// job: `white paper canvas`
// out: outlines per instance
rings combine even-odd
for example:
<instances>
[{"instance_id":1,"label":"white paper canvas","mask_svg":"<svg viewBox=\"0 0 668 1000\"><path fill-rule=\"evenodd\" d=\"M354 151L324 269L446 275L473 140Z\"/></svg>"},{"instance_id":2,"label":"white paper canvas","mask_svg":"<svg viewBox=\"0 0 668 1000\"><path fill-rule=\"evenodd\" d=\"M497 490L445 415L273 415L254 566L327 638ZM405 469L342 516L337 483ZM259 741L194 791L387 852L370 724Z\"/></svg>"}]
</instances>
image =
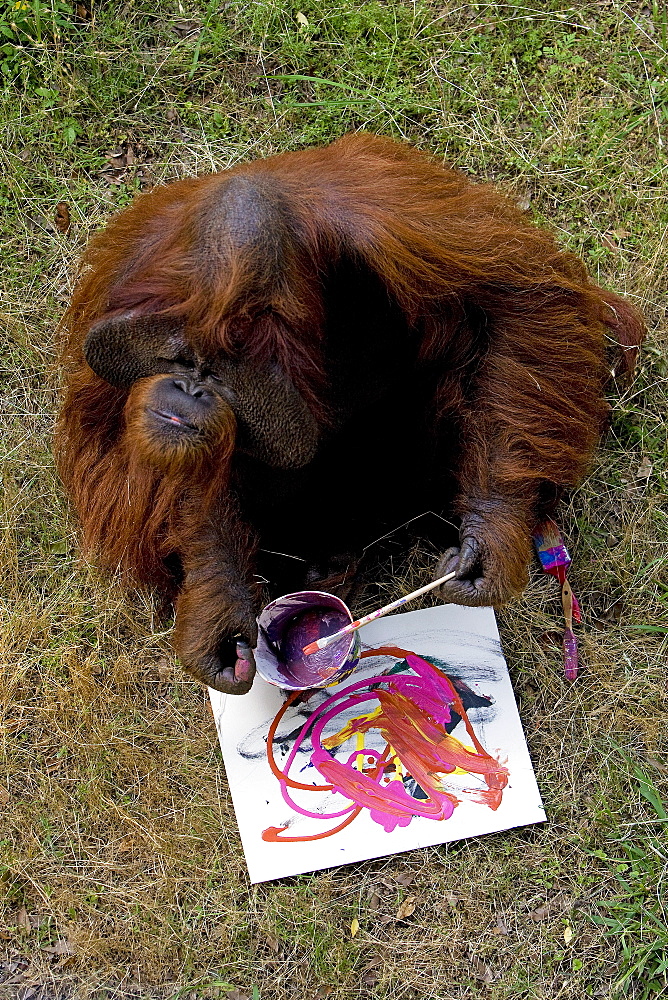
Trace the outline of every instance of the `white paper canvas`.
<instances>
[{"instance_id":1,"label":"white paper canvas","mask_svg":"<svg viewBox=\"0 0 668 1000\"><path fill-rule=\"evenodd\" d=\"M500 642L493 609L446 605L376 620L361 630L363 649L391 645L418 654L418 674L399 655L364 658L356 672L341 684L316 693L306 702L287 708L271 744L275 767L283 769L293 755L284 785L268 763L267 739L271 724L287 698L282 691L257 677L250 693L240 698L209 690L251 882L255 883L544 821L544 813ZM444 753L454 760L466 757L465 768L447 772L434 770L433 756ZM438 710L424 701L449 691ZM341 775L345 792L321 790L328 780L336 788ZM459 697L470 727L462 720L452 697ZM420 784L407 770L406 764L423 777ZM380 676L372 687L361 683Z\"/></svg>"}]
</instances>

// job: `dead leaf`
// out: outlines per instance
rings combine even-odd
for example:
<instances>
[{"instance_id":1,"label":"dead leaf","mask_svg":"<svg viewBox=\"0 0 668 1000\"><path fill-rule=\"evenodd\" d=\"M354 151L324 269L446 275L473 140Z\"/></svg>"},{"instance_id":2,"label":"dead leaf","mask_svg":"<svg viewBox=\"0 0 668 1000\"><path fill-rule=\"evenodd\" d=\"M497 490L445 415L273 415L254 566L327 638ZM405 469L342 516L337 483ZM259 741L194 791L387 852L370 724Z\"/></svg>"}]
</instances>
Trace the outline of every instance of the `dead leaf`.
<instances>
[{"instance_id":1,"label":"dead leaf","mask_svg":"<svg viewBox=\"0 0 668 1000\"><path fill-rule=\"evenodd\" d=\"M351 931L351 937L353 938L359 933L360 925L358 919L354 918L351 923L350 929Z\"/></svg>"},{"instance_id":2,"label":"dead leaf","mask_svg":"<svg viewBox=\"0 0 668 1000\"><path fill-rule=\"evenodd\" d=\"M601 242L604 247L609 250L614 251L618 250L618 245L611 240L609 238L606 234L601 237Z\"/></svg>"},{"instance_id":3,"label":"dead leaf","mask_svg":"<svg viewBox=\"0 0 668 1000\"><path fill-rule=\"evenodd\" d=\"M547 902L530 913L531 919L537 922L544 920L549 914L558 910L562 911L571 907L572 899L561 889Z\"/></svg>"},{"instance_id":4,"label":"dead leaf","mask_svg":"<svg viewBox=\"0 0 668 1000\"><path fill-rule=\"evenodd\" d=\"M45 772L50 775L53 774L61 768L66 762L67 758L65 756L61 757L53 757L45 758Z\"/></svg>"},{"instance_id":5,"label":"dead leaf","mask_svg":"<svg viewBox=\"0 0 668 1000\"><path fill-rule=\"evenodd\" d=\"M611 231L611 235L618 239L623 239L628 237L632 235L631 232L624 229L615 229Z\"/></svg>"},{"instance_id":6,"label":"dead leaf","mask_svg":"<svg viewBox=\"0 0 668 1000\"><path fill-rule=\"evenodd\" d=\"M374 954L362 967L362 974L360 982L362 986L371 987L375 986L379 980L380 976L380 968L384 965L385 961L382 955L378 954Z\"/></svg>"},{"instance_id":7,"label":"dead leaf","mask_svg":"<svg viewBox=\"0 0 668 1000\"><path fill-rule=\"evenodd\" d=\"M136 159L134 151L132 146L128 144L126 148L108 152L105 154L105 158L109 164L113 169L122 169L133 165Z\"/></svg>"},{"instance_id":8,"label":"dead leaf","mask_svg":"<svg viewBox=\"0 0 668 1000\"><path fill-rule=\"evenodd\" d=\"M528 211L531 204L531 200L530 196L526 195L520 198L517 203L520 210L523 211Z\"/></svg>"},{"instance_id":9,"label":"dead leaf","mask_svg":"<svg viewBox=\"0 0 668 1000\"><path fill-rule=\"evenodd\" d=\"M15 922L18 928L21 932L28 933L30 932L32 928L26 907L22 906L15 915Z\"/></svg>"},{"instance_id":10,"label":"dead leaf","mask_svg":"<svg viewBox=\"0 0 668 1000\"><path fill-rule=\"evenodd\" d=\"M37 998L42 992L43 984L37 981L26 983L22 978L21 983L21 989L17 992L18 1000L32 1000L33 997Z\"/></svg>"},{"instance_id":11,"label":"dead leaf","mask_svg":"<svg viewBox=\"0 0 668 1000\"><path fill-rule=\"evenodd\" d=\"M623 598L619 598L608 607L604 609L599 617L605 622L614 623L618 622L621 618L625 608L625 602Z\"/></svg>"},{"instance_id":12,"label":"dead leaf","mask_svg":"<svg viewBox=\"0 0 668 1000\"><path fill-rule=\"evenodd\" d=\"M396 883L404 887L407 887L415 882L417 875L412 872L407 872L395 876Z\"/></svg>"},{"instance_id":13,"label":"dead leaf","mask_svg":"<svg viewBox=\"0 0 668 1000\"><path fill-rule=\"evenodd\" d=\"M68 955L62 957L59 962L55 964L54 968L59 969L63 969L75 964L77 961L76 955Z\"/></svg>"},{"instance_id":14,"label":"dead leaf","mask_svg":"<svg viewBox=\"0 0 668 1000\"><path fill-rule=\"evenodd\" d=\"M416 908L416 896L409 896L401 903L397 911L396 920L403 920L413 914Z\"/></svg>"},{"instance_id":15,"label":"dead leaf","mask_svg":"<svg viewBox=\"0 0 668 1000\"><path fill-rule=\"evenodd\" d=\"M492 984L494 977L492 971L481 959L474 955L469 955L469 961L474 978L488 984Z\"/></svg>"},{"instance_id":16,"label":"dead leaf","mask_svg":"<svg viewBox=\"0 0 668 1000\"><path fill-rule=\"evenodd\" d=\"M551 629L543 632L536 638L539 645L544 651L552 647L561 647L563 639L563 633L555 629Z\"/></svg>"},{"instance_id":17,"label":"dead leaf","mask_svg":"<svg viewBox=\"0 0 668 1000\"><path fill-rule=\"evenodd\" d=\"M137 176L141 190L152 187L154 184L154 178L150 169L145 165L137 169Z\"/></svg>"},{"instance_id":18,"label":"dead leaf","mask_svg":"<svg viewBox=\"0 0 668 1000\"><path fill-rule=\"evenodd\" d=\"M234 990L226 994L227 1000L250 1000L249 996L240 992L241 991Z\"/></svg>"},{"instance_id":19,"label":"dead leaf","mask_svg":"<svg viewBox=\"0 0 668 1000\"><path fill-rule=\"evenodd\" d=\"M67 203L62 201L56 205L54 219L55 225L59 232L65 234L69 231L71 224L71 219L69 207Z\"/></svg>"},{"instance_id":20,"label":"dead leaf","mask_svg":"<svg viewBox=\"0 0 668 1000\"><path fill-rule=\"evenodd\" d=\"M200 33L202 25L199 22L193 19L185 19L172 25L174 32L181 38L186 38Z\"/></svg>"},{"instance_id":21,"label":"dead leaf","mask_svg":"<svg viewBox=\"0 0 668 1000\"><path fill-rule=\"evenodd\" d=\"M25 718L20 717L13 719L9 719L3 722L3 732L8 735L11 734L15 734L27 728L28 722Z\"/></svg>"},{"instance_id":22,"label":"dead leaf","mask_svg":"<svg viewBox=\"0 0 668 1000\"><path fill-rule=\"evenodd\" d=\"M76 954L76 947L67 939L61 938L53 945L49 946L45 946L42 950L50 954L58 956L72 956Z\"/></svg>"},{"instance_id":23,"label":"dead leaf","mask_svg":"<svg viewBox=\"0 0 668 1000\"><path fill-rule=\"evenodd\" d=\"M8 791L2 786L0 786L0 806L6 806L10 800L10 796Z\"/></svg>"},{"instance_id":24,"label":"dead leaf","mask_svg":"<svg viewBox=\"0 0 668 1000\"><path fill-rule=\"evenodd\" d=\"M564 942L568 946L571 942L573 938L573 931L571 925L567 924L564 930L563 935Z\"/></svg>"},{"instance_id":25,"label":"dead leaf","mask_svg":"<svg viewBox=\"0 0 668 1000\"><path fill-rule=\"evenodd\" d=\"M102 175L109 184L120 185L127 179L127 170L136 164L137 160L135 149L123 139L122 144L117 150L109 151L104 155L108 165L101 172Z\"/></svg>"},{"instance_id":26,"label":"dead leaf","mask_svg":"<svg viewBox=\"0 0 668 1000\"><path fill-rule=\"evenodd\" d=\"M280 949L280 943L278 939L272 935L268 934L265 939L265 941L268 946L274 953L278 953Z\"/></svg>"},{"instance_id":27,"label":"dead leaf","mask_svg":"<svg viewBox=\"0 0 668 1000\"><path fill-rule=\"evenodd\" d=\"M643 479L647 479L651 476L653 467L649 457L645 456L641 460L641 462L636 472L636 478Z\"/></svg>"},{"instance_id":28,"label":"dead leaf","mask_svg":"<svg viewBox=\"0 0 668 1000\"><path fill-rule=\"evenodd\" d=\"M377 911L379 909L381 902L381 898L378 893L374 891L369 897L368 904L368 909L373 912Z\"/></svg>"},{"instance_id":29,"label":"dead leaf","mask_svg":"<svg viewBox=\"0 0 668 1000\"><path fill-rule=\"evenodd\" d=\"M296 13L296 20L300 27L309 27L309 22L306 16L301 12Z\"/></svg>"},{"instance_id":30,"label":"dead leaf","mask_svg":"<svg viewBox=\"0 0 668 1000\"><path fill-rule=\"evenodd\" d=\"M496 935L501 935L505 936L510 933L509 928L502 914L498 914L496 923L491 932Z\"/></svg>"},{"instance_id":31,"label":"dead leaf","mask_svg":"<svg viewBox=\"0 0 668 1000\"><path fill-rule=\"evenodd\" d=\"M363 967L364 972L371 970L380 966L384 963L384 959L382 955L376 954L367 961Z\"/></svg>"}]
</instances>

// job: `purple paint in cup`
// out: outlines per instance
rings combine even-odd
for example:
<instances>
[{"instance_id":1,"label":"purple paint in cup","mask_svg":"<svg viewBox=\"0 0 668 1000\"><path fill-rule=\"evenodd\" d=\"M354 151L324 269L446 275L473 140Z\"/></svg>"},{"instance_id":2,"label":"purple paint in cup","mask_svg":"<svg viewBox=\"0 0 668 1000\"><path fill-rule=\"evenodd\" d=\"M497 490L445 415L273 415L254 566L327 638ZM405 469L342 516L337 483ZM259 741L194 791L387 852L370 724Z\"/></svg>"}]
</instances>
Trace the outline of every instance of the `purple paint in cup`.
<instances>
[{"instance_id":1,"label":"purple paint in cup","mask_svg":"<svg viewBox=\"0 0 668 1000\"><path fill-rule=\"evenodd\" d=\"M303 690L325 687L343 680L353 672L359 662L360 640L357 632L344 636L326 648L308 656L303 653L303 647L320 638L331 635L354 620L346 604L338 598L325 592L305 591L286 595L275 600L265 607L258 618L258 639L255 657L258 674L272 684L288 690Z\"/></svg>"}]
</instances>

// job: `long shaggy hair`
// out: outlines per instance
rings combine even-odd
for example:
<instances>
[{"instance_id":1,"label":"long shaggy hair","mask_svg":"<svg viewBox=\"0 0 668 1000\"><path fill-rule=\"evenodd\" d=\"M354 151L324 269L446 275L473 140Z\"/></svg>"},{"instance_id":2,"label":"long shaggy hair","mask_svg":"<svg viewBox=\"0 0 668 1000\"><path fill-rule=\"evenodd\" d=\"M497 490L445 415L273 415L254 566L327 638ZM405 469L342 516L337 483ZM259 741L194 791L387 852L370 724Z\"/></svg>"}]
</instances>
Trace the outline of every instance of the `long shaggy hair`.
<instances>
[{"instance_id":1,"label":"long shaggy hair","mask_svg":"<svg viewBox=\"0 0 668 1000\"><path fill-rule=\"evenodd\" d=\"M460 513L477 511L494 524L495 514L484 498L495 496L509 504L499 519L498 558L508 560L508 508L517 522L519 560L528 558L526 531L539 482L549 482L557 490L577 484L586 470L608 411L602 392L609 374L604 351L607 336L622 346L621 367L630 368L644 329L640 317L624 300L592 283L579 259L559 249L551 234L533 226L506 196L490 185L476 184L407 146L380 137L360 134L345 136L327 148L283 154L214 175L180 181L142 195L91 241L83 261L83 273L65 320L67 335L63 353L67 390L56 433L57 466L81 518L86 543L106 562L166 591L172 586L163 560L179 546L181 526L206 519L227 484L234 433L232 422L222 427L201 465L162 468L147 459L135 427L140 384L129 392L112 387L93 373L83 358L84 339L93 322L125 312L182 316L189 344L204 355L222 351L279 362L322 425L329 420L322 343L325 320L322 287L327 275L343 259L378 276L420 343L420 358L441 367L435 418L455 419L464 442L456 504ZM283 225L260 245L244 240L244 197L259 190ZM519 576L509 564L506 575L511 582Z\"/></svg>"}]
</instances>

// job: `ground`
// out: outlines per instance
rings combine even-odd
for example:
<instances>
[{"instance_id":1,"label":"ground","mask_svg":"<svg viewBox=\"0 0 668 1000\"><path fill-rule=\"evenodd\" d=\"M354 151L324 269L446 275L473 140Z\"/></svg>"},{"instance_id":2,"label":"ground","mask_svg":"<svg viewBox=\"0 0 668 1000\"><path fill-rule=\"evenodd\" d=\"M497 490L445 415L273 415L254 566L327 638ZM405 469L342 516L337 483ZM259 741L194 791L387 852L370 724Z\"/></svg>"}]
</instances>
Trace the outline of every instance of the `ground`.
<instances>
[{"instance_id":1,"label":"ground","mask_svg":"<svg viewBox=\"0 0 668 1000\"><path fill-rule=\"evenodd\" d=\"M208 997L457 1000L474 997L504 1000L668 995L668 926L661 883L666 873L667 703L666 359L665 267L667 246L668 20L664 3L454 2L178 2L2 2L0 6L2 273L1 283L2 425L0 692L0 993L14 1000ZM536 568L526 594L499 615L503 640L548 817L545 825L255 887L248 882L206 693L183 674L170 653L169 628L145 593L126 594L79 556L75 524L54 471L49 442L58 398L57 323L75 280L77 260L89 235L142 188L283 150L301 148L361 128L407 139L478 178L494 179L585 261L598 282L622 292L644 310L651 331L634 382L611 387L612 427L588 479L563 508L561 521L575 558L572 578L586 615L579 632L585 669L575 685L562 679L557 588ZM433 560L427 542L413 549L384 584L389 596L423 580Z\"/></svg>"}]
</instances>

